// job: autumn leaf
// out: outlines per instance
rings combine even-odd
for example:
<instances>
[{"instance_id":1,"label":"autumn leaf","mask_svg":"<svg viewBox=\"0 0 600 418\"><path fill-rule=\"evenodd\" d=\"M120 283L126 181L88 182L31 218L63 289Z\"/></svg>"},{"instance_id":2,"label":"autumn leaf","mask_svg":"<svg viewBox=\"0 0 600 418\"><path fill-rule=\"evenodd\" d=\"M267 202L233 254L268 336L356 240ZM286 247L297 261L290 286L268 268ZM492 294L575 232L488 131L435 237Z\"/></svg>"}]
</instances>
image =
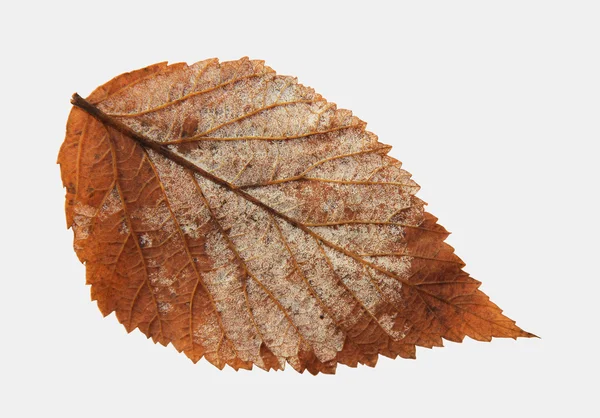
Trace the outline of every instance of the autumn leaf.
<instances>
[{"instance_id":1,"label":"autumn leaf","mask_svg":"<svg viewBox=\"0 0 600 418\"><path fill-rule=\"evenodd\" d=\"M418 186L374 134L365 130L365 123L290 77L278 75L261 61L245 59L220 63L215 58L190 65L161 63L117 77L95 90L86 100L75 94L64 141L58 159L66 192L66 221L74 232L74 249L86 268L87 282L103 316L113 312L129 333L136 328L163 345L171 344L195 362L204 357L217 367L283 369L287 362L298 371L334 373L337 364L374 366L379 356L415 358L415 346L442 346L442 339L461 342L465 336L487 342L493 337L529 337L478 289L479 283L462 270L464 264L444 241L448 234L424 208L424 202L415 196Z\"/></svg>"}]
</instances>

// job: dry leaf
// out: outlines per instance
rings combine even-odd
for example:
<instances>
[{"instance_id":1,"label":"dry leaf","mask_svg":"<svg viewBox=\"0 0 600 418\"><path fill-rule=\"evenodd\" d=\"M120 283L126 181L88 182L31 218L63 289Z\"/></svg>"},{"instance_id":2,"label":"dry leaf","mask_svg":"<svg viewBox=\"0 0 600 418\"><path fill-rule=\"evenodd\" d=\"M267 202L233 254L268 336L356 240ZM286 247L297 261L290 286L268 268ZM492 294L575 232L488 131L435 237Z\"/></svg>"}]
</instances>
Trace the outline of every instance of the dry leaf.
<instances>
[{"instance_id":1,"label":"dry leaf","mask_svg":"<svg viewBox=\"0 0 600 418\"><path fill-rule=\"evenodd\" d=\"M138 328L157 343L172 344L195 362L204 357L217 367L282 369L287 361L296 371L334 373L338 363L375 365L379 356L415 358L415 346L442 346L442 338L460 342L466 336L487 342L493 337L529 337L478 289L480 283L461 270L464 264L444 241L448 233L424 208L424 202L414 196L419 188L397 160L386 155L391 148L379 142L349 110L341 110L292 77L280 76L261 62L245 58L234 62L203 61L192 65L162 63L116 77L84 99L75 94L59 159L66 196L67 224L75 231L74 247L85 268L92 295L104 316L113 312L128 331Z\"/></svg>"}]
</instances>

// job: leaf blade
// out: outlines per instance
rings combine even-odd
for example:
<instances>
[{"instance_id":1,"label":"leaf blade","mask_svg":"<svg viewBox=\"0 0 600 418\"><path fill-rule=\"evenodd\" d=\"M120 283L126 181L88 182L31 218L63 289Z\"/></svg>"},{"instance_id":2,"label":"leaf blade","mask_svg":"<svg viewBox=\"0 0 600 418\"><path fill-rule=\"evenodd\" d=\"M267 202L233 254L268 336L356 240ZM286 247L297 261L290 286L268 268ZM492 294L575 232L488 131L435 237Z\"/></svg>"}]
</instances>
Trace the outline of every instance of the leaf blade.
<instances>
[{"instance_id":1,"label":"leaf blade","mask_svg":"<svg viewBox=\"0 0 600 418\"><path fill-rule=\"evenodd\" d=\"M110 141L120 140L123 149L113 149L113 183L122 206L129 235L111 243L127 255L136 247L143 264L153 256L143 251L132 220L127 221L127 205L153 208L146 197L163 194L163 202L154 197L154 210L164 203L171 222L161 219L153 225L163 232L171 223L173 231L159 243L183 254L164 258L163 263L170 263L162 275L182 283L182 291L169 295L159 286L152 287L146 271L147 296L137 284L129 314L139 297L154 299L155 313L136 326L164 343L171 342L195 361L204 356L218 367L251 368L253 364L268 370L284 368L286 361L299 371L334 372L336 363L375 365L378 354L414 358L415 344L428 347L440 345L442 338L460 342L465 336L488 341L494 336L515 338L534 336L521 330L478 290L479 284L462 271L464 264L443 241L448 233L423 209L424 203L414 195L419 188L399 162L386 155L390 148L365 129L365 123L288 77L280 77L260 62L245 59L227 64L212 60L193 65L156 66L113 80L93 94L95 104L74 95L74 105L87 113L78 113L68 125L79 131L79 141L68 133L59 156L68 202L81 204L79 172L92 170L87 144L101 141L79 128L91 119L106 128ZM97 292L105 311L114 309L120 296L111 291ZM139 193L124 198L120 187L120 181L139 188ZM170 300L178 300L180 293L190 298L174 309ZM196 278L194 286L184 277L190 265ZM67 206L68 226L75 225L75 212ZM204 223L191 222L191 214L205 213ZM102 287L101 280L96 273L91 285ZM176 310L175 320L160 312ZM135 159L137 147L143 155L140 161ZM168 337L163 336L162 325L166 323ZM205 262L198 264L195 250ZM203 302L194 304L197 293ZM125 152L128 143L135 151ZM86 163L80 167L82 154Z\"/></svg>"}]
</instances>

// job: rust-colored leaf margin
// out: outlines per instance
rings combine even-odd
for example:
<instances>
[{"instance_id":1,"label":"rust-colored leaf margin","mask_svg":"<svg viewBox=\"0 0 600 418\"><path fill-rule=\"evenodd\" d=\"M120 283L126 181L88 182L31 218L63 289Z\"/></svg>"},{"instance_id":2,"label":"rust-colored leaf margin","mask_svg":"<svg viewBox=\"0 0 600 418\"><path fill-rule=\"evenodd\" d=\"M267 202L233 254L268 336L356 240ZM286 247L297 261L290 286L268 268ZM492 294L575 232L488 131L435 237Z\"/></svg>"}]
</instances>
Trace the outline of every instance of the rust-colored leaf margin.
<instances>
[{"instance_id":1,"label":"rust-colored leaf margin","mask_svg":"<svg viewBox=\"0 0 600 418\"><path fill-rule=\"evenodd\" d=\"M137 328L155 342L172 345L195 362L204 357L217 367L283 369L287 363L299 372L334 373L338 364L375 366L379 356L415 358L415 347L442 346L442 339L459 342L466 336L486 342L495 337L536 337L516 326L479 288L479 283L462 270L464 264L444 241L448 233L424 207L425 203L415 196L418 187L398 161L387 155L390 148L365 129L365 123L289 77L279 76L261 61L245 58L235 61L204 60L192 65L160 63L119 76L96 89L86 100L75 93L65 139L58 157L66 193L67 224L75 233L74 248L86 268L86 279L103 315L113 313L129 332Z\"/></svg>"}]
</instances>

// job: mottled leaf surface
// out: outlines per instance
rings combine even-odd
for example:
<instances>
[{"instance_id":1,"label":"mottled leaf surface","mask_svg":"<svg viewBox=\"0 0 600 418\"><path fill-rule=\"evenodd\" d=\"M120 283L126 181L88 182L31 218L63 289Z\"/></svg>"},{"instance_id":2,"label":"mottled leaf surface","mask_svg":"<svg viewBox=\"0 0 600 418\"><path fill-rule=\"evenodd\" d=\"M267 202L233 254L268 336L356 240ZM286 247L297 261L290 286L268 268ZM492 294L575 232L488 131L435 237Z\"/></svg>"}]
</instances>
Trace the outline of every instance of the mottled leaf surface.
<instances>
[{"instance_id":1,"label":"mottled leaf surface","mask_svg":"<svg viewBox=\"0 0 600 418\"><path fill-rule=\"evenodd\" d=\"M74 230L74 248L85 267L92 294L104 316L113 312L129 332L136 328L163 345L171 344L195 362L204 357L217 367L281 369L288 363L298 371L334 373L338 363L375 365L379 356L415 358L415 346L442 346L442 339L461 342L465 336L488 342L493 337L529 337L478 289L480 284L461 269L465 265L444 241L448 234L424 208L424 202L415 196L418 186L397 160L387 155L391 148L365 129L364 122L297 82L296 78L278 75L261 61L242 59L234 62L202 61L192 65L162 63L116 77L83 99L76 95L58 160L65 188L67 224Z\"/></svg>"}]
</instances>

